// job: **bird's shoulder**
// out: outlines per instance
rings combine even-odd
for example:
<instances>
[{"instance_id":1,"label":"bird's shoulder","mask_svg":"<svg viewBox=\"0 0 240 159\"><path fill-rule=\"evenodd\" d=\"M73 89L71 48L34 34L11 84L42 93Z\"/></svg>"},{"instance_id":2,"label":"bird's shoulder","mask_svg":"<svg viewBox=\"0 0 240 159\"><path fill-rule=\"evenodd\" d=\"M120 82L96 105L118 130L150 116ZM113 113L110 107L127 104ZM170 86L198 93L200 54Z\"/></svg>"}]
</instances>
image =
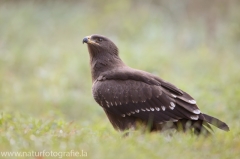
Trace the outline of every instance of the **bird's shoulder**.
<instances>
[{"instance_id":1,"label":"bird's shoulder","mask_svg":"<svg viewBox=\"0 0 240 159\"><path fill-rule=\"evenodd\" d=\"M148 72L132 68L127 66L122 66L124 67L120 67L106 71L102 72L99 76L94 83L97 81L116 80L129 80L141 82L151 85L161 86L170 91L173 93L175 93L178 95L182 95L184 94L183 91L178 88L172 84L168 82L165 81L159 77Z\"/></svg>"},{"instance_id":2,"label":"bird's shoulder","mask_svg":"<svg viewBox=\"0 0 240 159\"><path fill-rule=\"evenodd\" d=\"M150 85L159 85L161 84L160 81L157 81L154 76L150 73L140 70L134 69L130 67L126 66L122 66L124 67L119 67L109 70L102 72L96 80L96 81L113 80L130 80L142 82L146 83Z\"/></svg>"}]
</instances>

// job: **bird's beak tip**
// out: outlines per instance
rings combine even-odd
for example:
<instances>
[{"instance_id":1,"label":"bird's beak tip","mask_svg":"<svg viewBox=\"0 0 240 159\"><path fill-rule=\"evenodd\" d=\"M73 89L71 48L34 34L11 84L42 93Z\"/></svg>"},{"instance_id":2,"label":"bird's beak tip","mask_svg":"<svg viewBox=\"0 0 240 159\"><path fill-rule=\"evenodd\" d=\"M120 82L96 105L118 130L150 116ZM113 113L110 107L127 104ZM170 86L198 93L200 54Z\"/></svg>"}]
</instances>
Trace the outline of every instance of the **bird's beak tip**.
<instances>
[{"instance_id":1,"label":"bird's beak tip","mask_svg":"<svg viewBox=\"0 0 240 159\"><path fill-rule=\"evenodd\" d=\"M82 43L85 44L83 43L88 43L88 38L86 37L84 38L83 39Z\"/></svg>"}]
</instances>

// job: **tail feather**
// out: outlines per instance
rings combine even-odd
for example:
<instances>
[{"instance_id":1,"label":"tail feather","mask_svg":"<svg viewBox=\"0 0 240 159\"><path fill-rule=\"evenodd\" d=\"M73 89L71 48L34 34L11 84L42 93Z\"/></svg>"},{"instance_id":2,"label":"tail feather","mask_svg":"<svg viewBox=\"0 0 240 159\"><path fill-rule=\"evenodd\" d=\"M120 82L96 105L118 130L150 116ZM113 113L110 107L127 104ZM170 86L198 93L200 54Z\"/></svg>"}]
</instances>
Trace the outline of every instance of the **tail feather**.
<instances>
[{"instance_id":1,"label":"tail feather","mask_svg":"<svg viewBox=\"0 0 240 159\"><path fill-rule=\"evenodd\" d=\"M203 114L202 112L203 117L202 121L203 120L219 128L223 130L228 131L230 130L227 124L223 122L218 119L213 117L206 114Z\"/></svg>"}]
</instances>

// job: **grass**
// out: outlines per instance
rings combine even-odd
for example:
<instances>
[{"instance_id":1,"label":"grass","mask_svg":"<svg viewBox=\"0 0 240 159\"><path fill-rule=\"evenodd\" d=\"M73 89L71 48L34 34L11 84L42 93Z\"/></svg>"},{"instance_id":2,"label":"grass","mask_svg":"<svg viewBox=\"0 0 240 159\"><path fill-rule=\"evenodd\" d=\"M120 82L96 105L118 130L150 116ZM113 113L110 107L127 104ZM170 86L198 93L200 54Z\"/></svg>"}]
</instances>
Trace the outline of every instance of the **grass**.
<instances>
[{"instance_id":1,"label":"grass","mask_svg":"<svg viewBox=\"0 0 240 159\"><path fill-rule=\"evenodd\" d=\"M0 113L0 150L13 152L48 151L60 152L81 151L87 152L87 158L140 158L208 158L215 159L238 158L240 146L240 111L238 107L240 103L240 84L239 23L239 3L235 1L229 1L229 11L219 3L207 7L200 3L199 9L185 10L188 2L175 2L163 1L159 3L155 1L149 2L120 1L112 4L105 0L96 2L92 1L72 1L67 3L62 1L0 1ZM214 136L206 138L202 137L196 137L188 133L177 133L170 136L165 133L149 133L143 134L139 131L133 132L126 138L122 138L122 133L115 131L102 110L95 102L92 97L89 58L86 45L81 44L83 37L96 33L108 36L116 43L120 50L120 56L129 66L153 73L170 82L189 93L197 100L199 106L203 112L217 117L229 124L231 131L227 133L216 129ZM215 20L210 25L208 18L213 16ZM23 158L52 158L50 157L30 157ZM205 8L205 16L200 13ZM76 157L66 156L62 158L77 158ZM0 158L13 158L2 156Z\"/></svg>"}]
</instances>

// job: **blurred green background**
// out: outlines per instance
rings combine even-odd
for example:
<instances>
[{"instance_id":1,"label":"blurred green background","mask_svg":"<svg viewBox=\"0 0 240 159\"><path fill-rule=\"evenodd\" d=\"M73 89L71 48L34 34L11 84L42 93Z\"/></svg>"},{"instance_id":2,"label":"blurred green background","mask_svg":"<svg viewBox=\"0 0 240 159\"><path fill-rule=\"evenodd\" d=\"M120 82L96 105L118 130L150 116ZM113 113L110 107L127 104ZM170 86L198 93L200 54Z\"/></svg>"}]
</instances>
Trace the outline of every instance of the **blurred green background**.
<instances>
[{"instance_id":1,"label":"blurred green background","mask_svg":"<svg viewBox=\"0 0 240 159\"><path fill-rule=\"evenodd\" d=\"M155 0L147 1L141 0L131 1L127 0L115 1L106 0L70 1L18 1L0 0L0 7L0 137L0 150L5 151L53 150L57 151L78 150L85 149L88 153L88 158L158 158L164 155L168 158L178 158L180 153L186 158L239 158L240 142L240 111L239 107L240 99L240 1L236 0L181 0ZM176 134L171 138L164 134L142 134L138 132L127 138L121 138L122 133L115 132L103 111L95 102L91 93L91 84L88 49L86 45L82 45L82 40L86 35L101 34L111 38L119 48L121 57L129 66L153 73L183 89L194 97L203 112L217 117L229 124L231 131L226 133L216 129L216 136L212 138L197 138L188 134Z\"/></svg>"}]
</instances>

